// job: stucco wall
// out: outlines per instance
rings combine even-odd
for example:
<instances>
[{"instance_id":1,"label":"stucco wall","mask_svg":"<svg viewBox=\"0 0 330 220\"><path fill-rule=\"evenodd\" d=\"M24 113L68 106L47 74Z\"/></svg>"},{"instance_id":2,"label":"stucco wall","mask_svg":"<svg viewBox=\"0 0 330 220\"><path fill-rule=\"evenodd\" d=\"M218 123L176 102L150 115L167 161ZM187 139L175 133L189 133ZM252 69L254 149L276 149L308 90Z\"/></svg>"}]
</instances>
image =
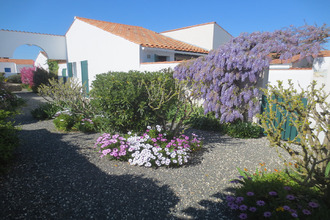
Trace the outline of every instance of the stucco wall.
<instances>
[{"instance_id":1,"label":"stucco wall","mask_svg":"<svg viewBox=\"0 0 330 220\"><path fill-rule=\"evenodd\" d=\"M14 52L19 46L27 44L30 45L35 45L43 49L48 55L50 59L61 59L66 60L66 45L65 36L52 35L35 33L23 32L16 31L0 30L0 57L9 57L9 58L13 57Z\"/></svg>"},{"instance_id":2,"label":"stucco wall","mask_svg":"<svg viewBox=\"0 0 330 220\"><path fill-rule=\"evenodd\" d=\"M81 66L80 61L88 60L89 86L97 74L104 73L110 71L126 71L138 69L140 64L140 45L138 45L122 38L100 29L77 19L76 19L66 34L67 42L67 46L68 62L77 62L77 78L81 80Z\"/></svg>"},{"instance_id":3,"label":"stucco wall","mask_svg":"<svg viewBox=\"0 0 330 220\"><path fill-rule=\"evenodd\" d=\"M42 68L48 71L49 69L47 62L48 58L41 53L39 53L35 61L35 66L39 68Z\"/></svg>"},{"instance_id":4,"label":"stucco wall","mask_svg":"<svg viewBox=\"0 0 330 220\"><path fill-rule=\"evenodd\" d=\"M168 32L165 32L161 33L161 34L172 38L178 40L197 46L203 48L207 50L209 50L213 49L213 42L214 28L214 24L208 24L204 25L196 26L193 27L176 30Z\"/></svg>"},{"instance_id":5,"label":"stucco wall","mask_svg":"<svg viewBox=\"0 0 330 220\"><path fill-rule=\"evenodd\" d=\"M155 63L141 63L139 71L147 71L151 72L155 71L159 71L159 70L171 68L172 70L181 62L157 62Z\"/></svg>"},{"instance_id":6,"label":"stucco wall","mask_svg":"<svg viewBox=\"0 0 330 220\"><path fill-rule=\"evenodd\" d=\"M6 78L7 77L11 75L16 74L17 72L16 64L15 63L7 62L0 62L0 72L5 72L5 68L11 68L11 72L9 73L5 73Z\"/></svg>"},{"instance_id":7,"label":"stucco wall","mask_svg":"<svg viewBox=\"0 0 330 220\"><path fill-rule=\"evenodd\" d=\"M212 22L212 23L203 24L176 30L160 33L162 34L169 37L188 43L205 49L208 50L216 49L221 45L227 42L233 37L229 34L218 25L216 23Z\"/></svg>"}]
</instances>

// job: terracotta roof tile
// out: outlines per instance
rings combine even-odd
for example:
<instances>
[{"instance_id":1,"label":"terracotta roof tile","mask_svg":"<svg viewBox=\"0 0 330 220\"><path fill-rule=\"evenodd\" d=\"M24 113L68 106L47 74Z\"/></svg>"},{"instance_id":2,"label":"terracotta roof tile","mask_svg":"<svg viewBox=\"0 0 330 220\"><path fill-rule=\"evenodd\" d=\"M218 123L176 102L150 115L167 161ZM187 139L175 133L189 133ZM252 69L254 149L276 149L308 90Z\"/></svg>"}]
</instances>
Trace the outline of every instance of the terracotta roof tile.
<instances>
[{"instance_id":1,"label":"terracotta roof tile","mask_svg":"<svg viewBox=\"0 0 330 220\"><path fill-rule=\"evenodd\" d=\"M297 61L299 61L300 55L296 55L291 58L292 59L287 60L273 59L270 64L284 64L293 63ZM318 57L330 57L330 50L323 50L325 51L320 51L318 55Z\"/></svg>"},{"instance_id":2,"label":"terracotta roof tile","mask_svg":"<svg viewBox=\"0 0 330 220\"><path fill-rule=\"evenodd\" d=\"M0 62L4 62L15 63L21 65L34 65L34 60L26 59L14 59L0 58Z\"/></svg>"},{"instance_id":3,"label":"terracotta roof tile","mask_svg":"<svg viewBox=\"0 0 330 220\"><path fill-rule=\"evenodd\" d=\"M158 48L175 50L182 51L201 53L207 54L209 52L204 49L167 37L153 31L146 29L142 27L122 24L115 23L84 18L77 17L75 18L97 27L103 30L126 39L130 41L145 47Z\"/></svg>"}]
</instances>

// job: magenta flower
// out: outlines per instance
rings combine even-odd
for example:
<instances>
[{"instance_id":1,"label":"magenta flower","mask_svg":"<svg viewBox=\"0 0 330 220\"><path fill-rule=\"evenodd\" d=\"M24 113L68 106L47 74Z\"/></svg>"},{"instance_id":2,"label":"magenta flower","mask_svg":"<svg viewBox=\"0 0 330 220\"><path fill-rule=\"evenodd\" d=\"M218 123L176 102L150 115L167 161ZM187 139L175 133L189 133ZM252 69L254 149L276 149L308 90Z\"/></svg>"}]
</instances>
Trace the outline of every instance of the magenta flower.
<instances>
[{"instance_id":1,"label":"magenta flower","mask_svg":"<svg viewBox=\"0 0 330 220\"><path fill-rule=\"evenodd\" d=\"M255 195L254 192L247 192L247 196L254 196Z\"/></svg>"},{"instance_id":2,"label":"magenta flower","mask_svg":"<svg viewBox=\"0 0 330 220\"><path fill-rule=\"evenodd\" d=\"M302 210L303 214L307 215L311 215L311 212L308 210L306 209L304 209Z\"/></svg>"},{"instance_id":3,"label":"magenta flower","mask_svg":"<svg viewBox=\"0 0 330 220\"><path fill-rule=\"evenodd\" d=\"M251 207L250 206L249 211L254 212L258 209L255 207Z\"/></svg>"},{"instance_id":4,"label":"magenta flower","mask_svg":"<svg viewBox=\"0 0 330 220\"><path fill-rule=\"evenodd\" d=\"M270 191L269 194L269 195L274 196L278 195L276 194L278 193L274 191Z\"/></svg>"},{"instance_id":5,"label":"magenta flower","mask_svg":"<svg viewBox=\"0 0 330 220\"><path fill-rule=\"evenodd\" d=\"M268 212L264 212L264 217L270 217L271 216L271 212L267 211Z\"/></svg>"},{"instance_id":6,"label":"magenta flower","mask_svg":"<svg viewBox=\"0 0 330 220\"><path fill-rule=\"evenodd\" d=\"M243 211L247 210L248 207L247 206L243 204L244 205L240 205L239 208L242 212Z\"/></svg>"},{"instance_id":7,"label":"magenta flower","mask_svg":"<svg viewBox=\"0 0 330 220\"><path fill-rule=\"evenodd\" d=\"M289 200L294 200L295 198L296 197L292 195L288 195L285 197Z\"/></svg>"},{"instance_id":8,"label":"magenta flower","mask_svg":"<svg viewBox=\"0 0 330 220\"><path fill-rule=\"evenodd\" d=\"M255 203L259 206L264 206L265 204L265 202L263 200L259 200Z\"/></svg>"},{"instance_id":9,"label":"magenta flower","mask_svg":"<svg viewBox=\"0 0 330 220\"><path fill-rule=\"evenodd\" d=\"M293 212L292 214L291 212L292 217L297 218L298 218L298 214Z\"/></svg>"},{"instance_id":10,"label":"magenta flower","mask_svg":"<svg viewBox=\"0 0 330 220\"><path fill-rule=\"evenodd\" d=\"M290 210L290 207L285 205L284 207L283 205L283 209L287 211Z\"/></svg>"},{"instance_id":11,"label":"magenta flower","mask_svg":"<svg viewBox=\"0 0 330 220\"><path fill-rule=\"evenodd\" d=\"M287 186L282 187L286 190L289 190L287 191L291 190L291 187Z\"/></svg>"},{"instance_id":12,"label":"magenta flower","mask_svg":"<svg viewBox=\"0 0 330 220\"><path fill-rule=\"evenodd\" d=\"M244 199L243 197L237 197L236 199L236 203L240 203L245 200Z\"/></svg>"},{"instance_id":13,"label":"magenta flower","mask_svg":"<svg viewBox=\"0 0 330 220\"><path fill-rule=\"evenodd\" d=\"M315 208L319 207L319 204L315 202L310 202L308 203L310 207Z\"/></svg>"},{"instance_id":14,"label":"magenta flower","mask_svg":"<svg viewBox=\"0 0 330 220\"><path fill-rule=\"evenodd\" d=\"M226 198L227 201L230 202L231 202L235 201L235 197L227 195Z\"/></svg>"},{"instance_id":15,"label":"magenta flower","mask_svg":"<svg viewBox=\"0 0 330 220\"><path fill-rule=\"evenodd\" d=\"M247 219L247 217L248 217L246 213L241 213L239 216L240 219Z\"/></svg>"}]
</instances>

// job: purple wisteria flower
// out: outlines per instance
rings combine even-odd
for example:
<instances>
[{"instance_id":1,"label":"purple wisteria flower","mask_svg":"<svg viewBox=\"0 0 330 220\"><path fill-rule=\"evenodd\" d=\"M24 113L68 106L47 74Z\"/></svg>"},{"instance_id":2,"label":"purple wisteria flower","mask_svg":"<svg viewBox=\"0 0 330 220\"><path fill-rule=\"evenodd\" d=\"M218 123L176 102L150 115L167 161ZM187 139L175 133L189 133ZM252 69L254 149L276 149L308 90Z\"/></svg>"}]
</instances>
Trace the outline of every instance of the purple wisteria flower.
<instances>
[{"instance_id":1,"label":"purple wisteria flower","mask_svg":"<svg viewBox=\"0 0 330 220\"><path fill-rule=\"evenodd\" d=\"M310 207L315 208L319 207L319 204L315 202L310 202L308 203Z\"/></svg>"},{"instance_id":2,"label":"purple wisteria flower","mask_svg":"<svg viewBox=\"0 0 330 220\"><path fill-rule=\"evenodd\" d=\"M239 210L243 211L247 210L248 207L247 206L243 204L244 205L241 205L239 206Z\"/></svg>"},{"instance_id":3,"label":"purple wisteria flower","mask_svg":"<svg viewBox=\"0 0 330 220\"><path fill-rule=\"evenodd\" d=\"M247 194L246 192L247 196L254 196L255 195L254 192L247 192Z\"/></svg>"},{"instance_id":4,"label":"purple wisteria flower","mask_svg":"<svg viewBox=\"0 0 330 220\"><path fill-rule=\"evenodd\" d=\"M247 219L247 217L248 217L246 213L241 213L239 216L240 219Z\"/></svg>"},{"instance_id":5,"label":"purple wisteria flower","mask_svg":"<svg viewBox=\"0 0 330 220\"><path fill-rule=\"evenodd\" d=\"M294 200L295 198L296 197L292 195L288 195L285 197L289 200Z\"/></svg>"},{"instance_id":6,"label":"purple wisteria flower","mask_svg":"<svg viewBox=\"0 0 330 220\"><path fill-rule=\"evenodd\" d=\"M306 209L304 209L302 210L303 214L307 215L311 215L311 214L310 210Z\"/></svg>"},{"instance_id":7,"label":"purple wisteria flower","mask_svg":"<svg viewBox=\"0 0 330 220\"><path fill-rule=\"evenodd\" d=\"M271 216L271 212L267 211L268 212L264 212L264 217L270 217Z\"/></svg>"},{"instance_id":8,"label":"purple wisteria flower","mask_svg":"<svg viewBox=\"0 0 330 220\"><path fill-rule=\"evenodd\" d=\"M250 206L249 211L254 212L258 209L255 207L251 207Z\"/></svg>"},{"instance_id":9,"label":"purple wisteria flower","mask_svg":"<svg viewBox=\"0 0 330 220\"><path fill-rule=\"evenodd\" d=\"M259 200L255 203L259 206L264 206L265 204L265 202L263 200Z\"/></svg>"},{"instance_id":10,"label":"purple wisteria flower","mask_svg":"<svg viewBox=\"0 0 330 220\"><path fill-rule=\"evenodd\" d=\"M271 191L270 190L269 195L273 196L277 196L277 192L273 191Z\"/></svg>"}]
</instances>

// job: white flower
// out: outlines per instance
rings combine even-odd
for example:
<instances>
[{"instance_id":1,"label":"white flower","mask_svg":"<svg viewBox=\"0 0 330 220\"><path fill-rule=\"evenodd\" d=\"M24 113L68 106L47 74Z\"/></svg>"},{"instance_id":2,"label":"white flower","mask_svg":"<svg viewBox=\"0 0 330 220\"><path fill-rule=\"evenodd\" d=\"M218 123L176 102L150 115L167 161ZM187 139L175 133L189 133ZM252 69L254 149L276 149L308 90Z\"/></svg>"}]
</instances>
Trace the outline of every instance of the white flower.
<instances>
[{"instance_id":1,"label":"white flower","mask_svg":"<svg viewBox=\"0 0 330 220\"><path fill-rule=\"evenodd\" d=\"M146 126L148 127L146 128L150 130L151 128L151 126Z\"/></svg>"}]
</instances>

